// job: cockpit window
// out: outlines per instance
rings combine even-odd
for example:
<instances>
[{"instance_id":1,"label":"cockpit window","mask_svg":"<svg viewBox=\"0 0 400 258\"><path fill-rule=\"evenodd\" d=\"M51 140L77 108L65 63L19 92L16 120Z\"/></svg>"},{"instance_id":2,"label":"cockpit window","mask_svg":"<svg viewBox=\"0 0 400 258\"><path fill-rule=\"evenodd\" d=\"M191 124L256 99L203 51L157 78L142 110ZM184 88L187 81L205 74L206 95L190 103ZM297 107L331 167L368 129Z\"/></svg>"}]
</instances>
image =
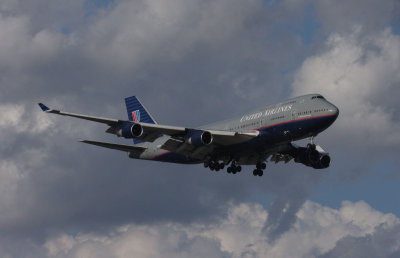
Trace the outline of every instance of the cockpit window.
<instances>
[{"instance_id":1,"label":"cockpit window","mask_svg":"<svg viewBox=\"0 0 400 258\"><path fill-rule=\"evenodd\" d=\"M313 96L312 99L318 99L316 98L323 99L325 98L321 96Z\"/></svg>"}]
</instances>

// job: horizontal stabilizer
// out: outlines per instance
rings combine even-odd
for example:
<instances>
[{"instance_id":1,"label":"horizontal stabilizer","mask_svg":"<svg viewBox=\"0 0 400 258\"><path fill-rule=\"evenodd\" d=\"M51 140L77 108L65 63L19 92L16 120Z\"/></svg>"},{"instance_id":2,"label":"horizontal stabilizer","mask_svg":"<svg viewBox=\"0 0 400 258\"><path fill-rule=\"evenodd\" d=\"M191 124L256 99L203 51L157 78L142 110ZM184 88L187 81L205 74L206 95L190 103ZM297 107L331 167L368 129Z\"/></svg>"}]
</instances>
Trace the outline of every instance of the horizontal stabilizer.
<instances>
[{"instance_id":1,"label":"horizontal stabilizer","mask_svg":"<svg viewBox=\"0 0 400 258\"><path fill-rule=\"evenodd\" d=\"M85 140L83 140L79 142L81 142L85 143L102 147L112 149L129 152L135 151L137 152L141 152L147 149L144 147L128 145L115 144L113 143L101 142Z\"/></svg>"}]
</instances>

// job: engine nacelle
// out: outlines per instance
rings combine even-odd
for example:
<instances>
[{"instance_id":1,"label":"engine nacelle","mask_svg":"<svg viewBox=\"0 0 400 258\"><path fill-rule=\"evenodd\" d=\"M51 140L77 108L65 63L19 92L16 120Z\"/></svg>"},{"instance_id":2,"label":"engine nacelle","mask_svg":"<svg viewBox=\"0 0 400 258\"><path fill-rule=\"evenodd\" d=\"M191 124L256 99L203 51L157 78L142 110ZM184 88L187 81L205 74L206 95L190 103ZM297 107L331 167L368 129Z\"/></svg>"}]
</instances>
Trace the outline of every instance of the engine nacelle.
<instances>
[{"instance_id":1,"label":"engine nacelle","mask_svg":"<svg viewBox=\"0 0 400 258\"><path fill-rule=\"evenodd\" d=\"M139 138L144 135L142 134L144 133L143 128L140 124L134 123L135 124L130 124L122 126L120 130L118 135L123 137L126 138Z\"/></svg>"},{"instance_id":2,"label":"engine nacelle","mask_svg":"<svg viewBox=\"0 0 400 258\"><path fill-rule=\"evenodd\" d=\"M327 154L320 154L320 157L318 163L314 164L313 168L314 167L316 169L322 169L326 168L330 166L331 160L330 156Z\"/></svg>"},{"instance_id":3,"label":"engine nacelle","mask_svg":"<svg viewBox=\"0 0 400 258\"><path fill-rule=\"evenodd\" d=\"M144 131L142 126L139 124L133 124L131 127L131 133L134 138L138 138L142 136Z\"/></svg>"},{"instance_id":4,"label":"engine nacelle","mask_svg":"<svg viewBox=\"0 0 400 258\"><path fill-rule=\"evenodd\" d=\"M313 149L308 149L303 147L299 147L301 148L298 148L297 153L295 158L295 162L301 163L308 166L318 162L319 160L319 152Z\"/></svg>"},{"instance_id":5,"label":"engine nacelle","mask_svg":"<svg viewBox=\"0 0 400 258\"><path fill-rule=\"evenodd\" d=\"M329 167L331 161L330 156L326 153L321 153L314 149L310 149L302 147L298 148L297 153L295 157L295 162L301 163L307 166L312 167L316 169L321 169Z\"/></svg>"},{"instance_id":6,"label":"engine nacelle","mask_svg":"<svg viewBox=\"0 0 400 258\"><path fill-rule=\"evenodd\" d=\"M212 143L213 142L213 138L211 133L207 131L197 130L192 130L187 137L187 142L192 145L197 147L202 146L208 145Z\"/></svg>"}]
</instances>

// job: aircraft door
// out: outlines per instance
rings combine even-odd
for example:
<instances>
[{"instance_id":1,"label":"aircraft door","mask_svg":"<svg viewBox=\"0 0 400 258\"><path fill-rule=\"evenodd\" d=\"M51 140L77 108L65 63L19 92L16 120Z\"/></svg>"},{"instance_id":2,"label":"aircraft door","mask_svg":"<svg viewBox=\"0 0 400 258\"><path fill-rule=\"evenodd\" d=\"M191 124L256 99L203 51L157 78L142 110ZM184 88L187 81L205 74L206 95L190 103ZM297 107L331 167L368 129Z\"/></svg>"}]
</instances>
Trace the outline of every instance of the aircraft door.
<instances>
[{"instance_id":1,"label":"aircraft door","mask_svg":"<svg viewBox=\"0 0 400 258\"><path fill-rule=\"evenodd\" d=\"M294 109L292 111L292 118L291 116L292 120L296 120L298 117L297 111L298 110Z\"/></svg>"}]
</instances>

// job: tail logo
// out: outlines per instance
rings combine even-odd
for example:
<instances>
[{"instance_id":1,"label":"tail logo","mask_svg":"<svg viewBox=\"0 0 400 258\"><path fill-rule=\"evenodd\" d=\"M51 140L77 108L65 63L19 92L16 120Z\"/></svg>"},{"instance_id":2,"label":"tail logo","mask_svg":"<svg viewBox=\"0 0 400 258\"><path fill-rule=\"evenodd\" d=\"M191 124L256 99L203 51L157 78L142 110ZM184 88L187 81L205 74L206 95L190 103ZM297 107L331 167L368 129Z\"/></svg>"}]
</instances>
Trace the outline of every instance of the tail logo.
<instances>
[{"instance_id":1,"label":"tail logo","mask_svg":"<svg viewBox=\"0 0 400 258\"><path fill-rule=\"evenodd\" d=\"M132 117L134 122L140 122L140 111L138 110L134 110L136 111L132 111Z\"/></svg>"}]
</instances>

